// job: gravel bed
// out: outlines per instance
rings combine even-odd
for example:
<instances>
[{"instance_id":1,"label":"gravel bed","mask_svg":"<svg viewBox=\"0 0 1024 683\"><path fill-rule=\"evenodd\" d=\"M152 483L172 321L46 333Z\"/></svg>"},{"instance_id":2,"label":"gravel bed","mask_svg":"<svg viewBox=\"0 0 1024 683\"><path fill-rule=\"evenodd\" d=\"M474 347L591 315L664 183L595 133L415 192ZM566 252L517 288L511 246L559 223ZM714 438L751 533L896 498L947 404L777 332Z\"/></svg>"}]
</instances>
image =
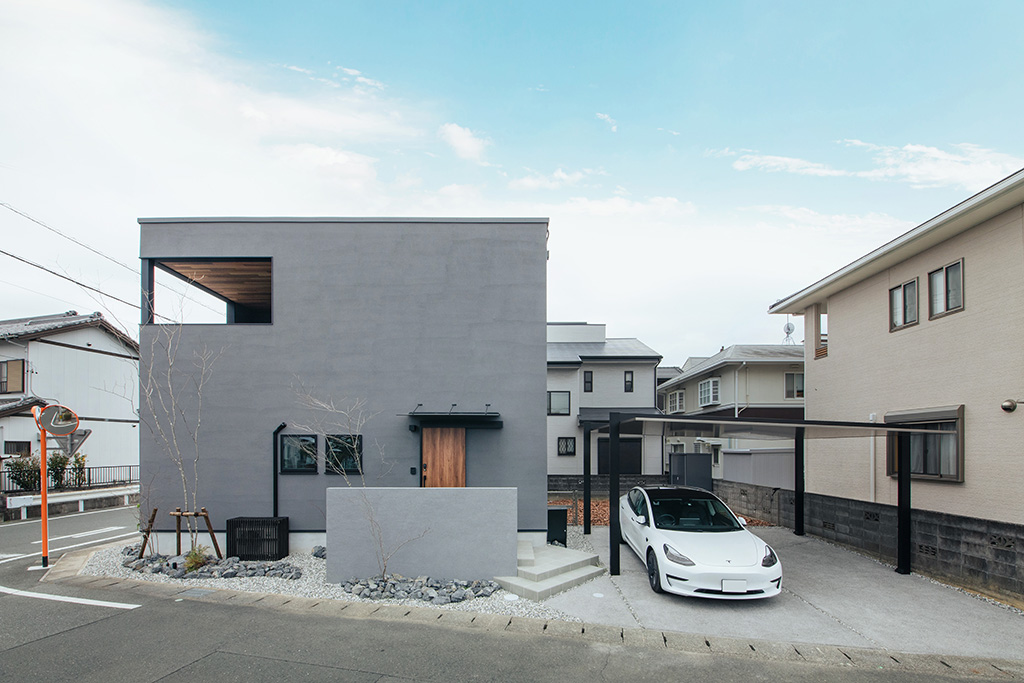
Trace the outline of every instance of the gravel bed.
<instances>
[{"instance_id":1,"label":"gravel bed","mask_svg":"<svg viewBox=\"0 0 1024 683\"><path fill-rule=\"evenodd\" d=\"M147 574L133 571L123 566L122 545L99 550L93 553L81 571L85 575L115 577L177 585L183 590L196 587L289 595L311 598L336 600L350 602L367 602L384 605L400 605L469 612L580 622L580 620L537 602L499 590L488 597L477 597L468 601L437 606L425 601L413 599L364 599L345 592L340 585L325 582L326 561L307 554L292 554L282 560L300 569L303 575L297 580L261 577L206 579L175 579L163 574Z\"/></svg>"}]
</instances>

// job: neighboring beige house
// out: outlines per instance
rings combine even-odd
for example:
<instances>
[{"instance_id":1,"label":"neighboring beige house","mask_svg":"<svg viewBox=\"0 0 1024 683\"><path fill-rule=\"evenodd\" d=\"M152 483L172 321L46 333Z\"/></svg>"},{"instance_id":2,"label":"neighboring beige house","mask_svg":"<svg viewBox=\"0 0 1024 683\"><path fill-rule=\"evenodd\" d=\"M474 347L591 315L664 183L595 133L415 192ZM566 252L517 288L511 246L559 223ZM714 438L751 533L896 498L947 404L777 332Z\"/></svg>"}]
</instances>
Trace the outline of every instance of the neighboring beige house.
<instances>
[{"instance_id":1,"label":"neighboring beige house","mask_svg":"<svg viewBox=\"0 0 1024 683\"><path fill-rule=\"evenodd\" d=\"M915 564L945 575L980 575L983 588L1022 593L1024 577L1016 575L1024 557L1024 498L1021 494L1021 445L1024 434L1024 410L1012 411L1024 392L1024 173L1019 171L810 286L771 305L770 313L804 315L806 412L807 419L940 425L949 435L909 435L809 440L806 447L806 492L841 501L859 501L854 517L878 521L880 505L896 506L895 455L901 449L909 449L912 462ZM875 548L884 552L887 543L884 529ZM850 534L867 538L878 531L861 533L855 528Z\"/></svg>"},{"instance_id":2,"label":"neighboring beige house","mask_svg":"<svg viewBox=\"0 0 1024 683\"><path fill-rule=\"evenodd\" d=\"M681 373L658 387L659 402L667 415L802 419L804 414L804 349L794 345L732 345L709 357L690 357L684 365ZM711 453L712 477L730 481L791 488L793 484L793 440L774 440L698 437L686 434L684 429L669 425L666 429L666 450L671 454Z\"/></svg>"},{"instance_id":3,"label":"neighboring beige house","mask_svg":"<svg viewBox=\"0 0 1024 683\"><path fill-rule=\"evenodd\" d=\"M607 338L605 324L572 323L547 323L547 445L549 485L557 488L563 484L551 484L553 477L583 474L583 423L606 424L611 412L643 412L659 414L655 401L656 371L661 358L659 354L635 338ZM660 427L648 434L623 434L621 472L625 475L664 475L665 465ZM596 430L591 435L591 473L597 475L607 474L608 452L608 435L599 435Z\"/></svg>"}]
</instances>

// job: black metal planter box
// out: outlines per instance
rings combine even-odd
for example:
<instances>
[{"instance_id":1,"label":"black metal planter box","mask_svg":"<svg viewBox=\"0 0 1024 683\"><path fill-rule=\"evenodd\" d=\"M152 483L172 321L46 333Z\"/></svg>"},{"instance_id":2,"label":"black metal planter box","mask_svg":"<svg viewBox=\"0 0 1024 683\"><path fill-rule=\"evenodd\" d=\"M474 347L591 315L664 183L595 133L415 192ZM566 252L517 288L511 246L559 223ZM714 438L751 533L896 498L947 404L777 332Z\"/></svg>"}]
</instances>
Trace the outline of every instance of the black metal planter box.
<instances>
[{"instance_id":1,"label":"black metal planter box","mask_svg":"<svg viewBox=\"0 0 1024 683\"><path fill-rule=\"evenodd\" d=\"M236 517L227 520L227 557L237 556L241 560L269 561L282 559L289 554L289 532L288 517Z\"/></svg>"}]
</instances>

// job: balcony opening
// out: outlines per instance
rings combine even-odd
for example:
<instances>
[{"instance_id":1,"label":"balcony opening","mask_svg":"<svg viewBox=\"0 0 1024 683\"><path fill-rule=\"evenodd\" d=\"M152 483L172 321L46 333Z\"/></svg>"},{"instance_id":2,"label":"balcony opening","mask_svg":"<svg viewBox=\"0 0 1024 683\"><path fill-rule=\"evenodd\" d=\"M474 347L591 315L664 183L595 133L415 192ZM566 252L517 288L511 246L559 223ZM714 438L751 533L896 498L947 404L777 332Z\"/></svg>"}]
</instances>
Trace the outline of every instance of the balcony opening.
<instances>
[{"instance_id":1,"label":"balcony opening","mask_svg":"<svg viewBox=\"0 0 1024 683\"><path fill-rule=\"evenodd\" d=\"M271 290L272 263L270 258L175 258L171 259L143 259L143 324L183 323L188 324L268 324L272 323Z\"/></svg>"}]
</instances>

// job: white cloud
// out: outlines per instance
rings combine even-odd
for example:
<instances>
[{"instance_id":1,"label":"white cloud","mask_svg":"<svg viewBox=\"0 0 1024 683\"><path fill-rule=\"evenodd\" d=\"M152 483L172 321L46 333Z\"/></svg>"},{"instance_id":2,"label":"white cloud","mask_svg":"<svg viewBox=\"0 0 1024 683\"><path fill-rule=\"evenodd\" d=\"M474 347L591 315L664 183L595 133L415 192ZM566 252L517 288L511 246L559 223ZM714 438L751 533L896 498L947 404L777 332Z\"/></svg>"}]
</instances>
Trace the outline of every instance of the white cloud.
<instances>
[{"instance_id":1,"label":"white cloud","mask_svg":"<svg viewBox=\"0 0 1024 683\"><path fill-rule=\"evenodd\" d=\"M510 189L524 190L547 189L558 189L579 184L584 178L594 175L604 175L603 171L588 169L584 169L580 171L567 172L558 167L553 173L546 175L530 170L529 175L511 180L508 184Z\"/></svg>"},{"instance_id":2,"label":"white cloud","mask_svg":"<svg viewBox=\"0 0 1024 683\"><path fill-rule=\"evenodd\" d=\"M666 132L667 132L674 136L677 136L681 134L677 131L670 129L660 127L656 129L659 131Z\"/></svg>"},{"instance_id":3,"label":"white cloud","mask_svg":"<svg viewBox=\"0 0 1024 683\"><path fill-rule=\"evenodd\" d=\"M951 152L920 144L909 144L902 146L886 146L851 139L842 141L846 146L864 149L872 153L875 168L867 170L849 170L835 168L825 164L792 157L764 155L753 152L745 153L733 162L733 167L738 171L756 170L824 177L854 177L872 180L904 182L915 188L959 187L974 193L1024 167L1023 159L968 143L953 144ZM711 156L728 156L733 153L727 148L717 152L710 152Z\"/></svg>"},{"instance_id":4,"label":"white cloud","mask_svg":"<svg viewBox=\"0 0 1024 683\"><path fill-rule=\"evenodd\" d=\"M483 164L483 155L486 148L491 144L489 140L479 136L469 129L454 123L446 123L441 126L438 132L439 137L451 147L459 158Z\"/></svg>"},{"instance_id":5,"label":"white cloud","mask_svg":"<svg viewBox=\"0 0 1024 683\"><path fill-rule=\"evenodd\" d=\"M895 218L883 213L870 212L866 214L823 214L808 208L783 205L758 205L741 210L754 211L785 219L789 227L796 228L808 227L818 229L830 236L840 233L897 234L915 227L913 223Z\"/></svg>"},{"instance_id":6,"label":"white cloud","mask_svg":"<svg viewBox=\"0 0 1024 683\"><path fill-rule=\"evenodd\" d=\"M611 132L617 132L617 121L610 116L606 114L600 113L596 113L597 118L606 122L611 126Z\"/></svg>"}]
</instances>

